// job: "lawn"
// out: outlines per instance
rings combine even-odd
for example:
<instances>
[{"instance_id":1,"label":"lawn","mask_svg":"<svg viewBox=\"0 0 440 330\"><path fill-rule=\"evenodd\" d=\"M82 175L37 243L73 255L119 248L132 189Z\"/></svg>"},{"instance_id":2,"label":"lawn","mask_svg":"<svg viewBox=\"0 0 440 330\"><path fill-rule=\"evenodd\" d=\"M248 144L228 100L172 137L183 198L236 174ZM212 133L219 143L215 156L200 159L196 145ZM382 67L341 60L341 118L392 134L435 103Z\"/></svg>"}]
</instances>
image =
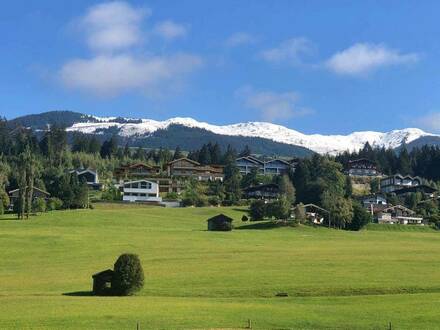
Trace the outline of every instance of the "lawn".
<instances>
[{"instance_id":1,"label":"lawn","mask_svg":"<svg viewBox=\"0 0 440 330\"><path fill-rule=\"evenodd\" d=\"M243 210L231 208L197 208L177 209L116 205L98 205L95 210L57 211L34 217L27 221L16 221L5 215L0 222L0 246L2 265L0 269L0 328L109 329L135 329L138 321L142 329L244 328L250 318L254 329L387 329L390 321L394 329L434 329L440 327L438 308L440 301L440 232L428 229L392 230L387 227L370 226L361 232L349 232L303 226L275 228L245 224L240 221ZM135 252L141 257L146 279L145 288L136 297L94 297L90 295L92 273L112 267L115 260L122 252ZM232 233L206 232L206 219L220 212L233 216L236 228ZM278 292L287 292L289 297L274 297Z\"/></svg>"}]
</instances>

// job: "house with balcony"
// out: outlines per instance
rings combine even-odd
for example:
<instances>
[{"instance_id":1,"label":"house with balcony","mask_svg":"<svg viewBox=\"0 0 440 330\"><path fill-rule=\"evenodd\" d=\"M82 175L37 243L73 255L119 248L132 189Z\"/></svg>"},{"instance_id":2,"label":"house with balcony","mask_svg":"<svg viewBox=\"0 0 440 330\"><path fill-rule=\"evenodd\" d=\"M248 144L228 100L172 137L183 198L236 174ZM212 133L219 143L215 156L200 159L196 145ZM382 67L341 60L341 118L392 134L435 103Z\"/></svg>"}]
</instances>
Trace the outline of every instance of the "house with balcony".
<instances>
[{"instance_id":1,"label":"house with balcony","mask_svg":"<svg viewBox=\"0 0 440 330\"><path fill-rule=\"evenodd\" d=\"M375 209L374 216L376 220L379 224L391 224L414 225L419 225L424 226L424 218L415 214L417 213L401 205L395 205L397 206L392 206L380 208Z\"/></svg>"},{"instance_id":2,"label":"house with balcony","mask_svg":"<svg viewBox=\"0 0 440 330\"><path fill-rule=\"evenodd\" d=\"M363 158L362 159L358 159L354 160L348 162L346 170L347 175L351 176L362 177L373 177L382 175L379 173L376 163L370 160Z\"/></svg>"},{"instance_id":3,"label":"house with balcony","mask_svg":"<svg viewBox=\"0 0 440 330\"><path fill-rule=\"evenodd\" d=\"M285 160L279 159L272 159L265 161L256 158L251 156L244 156L236 159L236 165L242 175L245 175L251 173L251 171L256 170L258 174L271 175L281 175L286 173L290 170L295 169L295 165L293 162L289 162Z\"/></svg>"},{"instance_id":4,"label":"house with balcony","mask_svg":"<svg viewBox=\"0 0 440 330\"><path fill-rule=\"evenodd\" d=\"M217 165L203 165L193 160L186 158L181 158L172 161L167 164L167 173L169 177L191 177L196 179L200 181L223 181L224 176L223 171L223 166Z\"/></svg>"},{"instance_id":5,"label":"house with balcony","mask_svg":"<svg viewBox=\"0 0 440 330\"><path fill-rule=\"evenodd\" d=\"M281 159L271 159L273 160L266 161L264 164L264 174L269 175L281 175L285 174L289 172L289 170L294 169L294 165L293 164Z\"/></svg>"},{"instance_id":6,"label":"house with balcony","mask_svg":"<svg viewBox=\"0 0 440 330\"><path fill-rule=\"evenodd\" d=\"M255 170L260 174L264 174L264 162L254 157L250 156L244 156L246 157L241 157L236 159L236 165L238 168L241 174L244 175L251 173L251 171Z\"/></svg>"},{"instance_id":7,"label":"house with balcony","mask_svg":"<svg viewBox=\"0 0 440 330\"><path fill-rule=\"evenodd\" d=\"M160 202L163 200L159 195L159 185L155 182L144 180L138 180L125 182L122 185L123 201L130 202Z\"/></svg>"},{"instance_id":8,"label":"house with balcony","mask_svg":"<svg viewBox=\"0 0 440 330\"><path fill-rule=\"evenodd\" d=\"M413 177L408 175L404 176L400 175L401 174L397 174L392 176L386 177L380 180L380 189L382 193L392 193L404 188L411 188L419 186L422 184L422 180L419 176Z\"/></svg>"}]
</instances>

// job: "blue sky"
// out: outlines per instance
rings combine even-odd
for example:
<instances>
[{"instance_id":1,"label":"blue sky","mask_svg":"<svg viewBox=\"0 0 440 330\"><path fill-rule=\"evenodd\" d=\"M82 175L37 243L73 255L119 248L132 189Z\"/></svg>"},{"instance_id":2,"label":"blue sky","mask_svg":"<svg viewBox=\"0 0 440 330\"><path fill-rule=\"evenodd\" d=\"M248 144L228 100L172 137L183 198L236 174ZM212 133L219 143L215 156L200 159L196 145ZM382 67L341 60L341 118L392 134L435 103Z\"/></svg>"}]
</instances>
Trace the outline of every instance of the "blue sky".
<instances>
[{"instance_id":1,"label":"blue sky","mask_svg":"<svg viewBox=\"0 0 440 330\"><path fill-rule=\"evenodd\" d=\"M246 121L272 121L306 133L347 133L360 130L384 131L406 127L419 127L431 132L440 132L440 52L438 15L440 3L436 1L260 1L256 0L116 1L105 2L99 1L15 0L2 3L0 22L2 37L0 52L0 114L9 118L31 113L63 109L104 116L114 115L149 118L162 120L172 117L191 117L218 125Z\"/></svg>"}]
</instances>

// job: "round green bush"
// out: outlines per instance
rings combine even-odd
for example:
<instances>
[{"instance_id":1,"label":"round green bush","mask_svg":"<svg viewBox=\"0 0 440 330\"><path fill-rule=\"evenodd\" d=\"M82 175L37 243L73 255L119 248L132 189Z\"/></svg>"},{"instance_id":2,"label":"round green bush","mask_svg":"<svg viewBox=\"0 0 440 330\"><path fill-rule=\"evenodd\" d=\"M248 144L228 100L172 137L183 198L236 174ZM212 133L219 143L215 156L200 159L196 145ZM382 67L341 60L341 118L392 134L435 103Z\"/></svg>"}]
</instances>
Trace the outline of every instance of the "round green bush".
<instances>
[{"instance_id":1,"label":"round green bush","mask_svg":"<svg viewBox=\"0 0 440 330\"><path fill-rule=\"evenodd\" d=\"M143 287L144 283L144 275L142 267L140 261L139 257L135 254L122 254L117 260L114 266L114 273L112 281L112 289L114 294L124 296L131 295L139 291Z\"/></svg>"}]
</instances>

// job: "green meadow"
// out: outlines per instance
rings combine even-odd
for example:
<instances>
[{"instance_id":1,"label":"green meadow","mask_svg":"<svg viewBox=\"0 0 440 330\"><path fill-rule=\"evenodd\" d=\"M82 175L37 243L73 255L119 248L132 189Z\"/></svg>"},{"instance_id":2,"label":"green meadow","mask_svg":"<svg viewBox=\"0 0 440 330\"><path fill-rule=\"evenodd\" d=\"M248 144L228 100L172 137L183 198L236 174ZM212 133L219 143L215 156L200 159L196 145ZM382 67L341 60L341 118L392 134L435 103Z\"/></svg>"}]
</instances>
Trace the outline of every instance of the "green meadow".
<instances>
[{"instance_id":1,"label":"green meadow","mask_svg":"<svg viewBox=\"0 0 440 330\"><path fill-rule=\"evenodd\" d=\"M242 210L235 208L195 208L175 209L122 205L97 205L94 210L58 211L33 217L29 220L19 221L6 214L0 220L0 329L136 329L138 323L141 329L203 329L246 328L250 319L253 329L388 329L390 322L393 329L440 329L440 233L429 228L397 227L370 225L359 233L304 226L274 228L268 223L241 223ZM146 279L144 289L134 297L96 297L91 295L91 274L112 267L117 257L124 252L137 253L141 259ZM206 219L220 212L233 216L235 228L232 232L206 232ZM275 297L280 292L287 293L289 297Z\"/></svg>"}]
</instances>

